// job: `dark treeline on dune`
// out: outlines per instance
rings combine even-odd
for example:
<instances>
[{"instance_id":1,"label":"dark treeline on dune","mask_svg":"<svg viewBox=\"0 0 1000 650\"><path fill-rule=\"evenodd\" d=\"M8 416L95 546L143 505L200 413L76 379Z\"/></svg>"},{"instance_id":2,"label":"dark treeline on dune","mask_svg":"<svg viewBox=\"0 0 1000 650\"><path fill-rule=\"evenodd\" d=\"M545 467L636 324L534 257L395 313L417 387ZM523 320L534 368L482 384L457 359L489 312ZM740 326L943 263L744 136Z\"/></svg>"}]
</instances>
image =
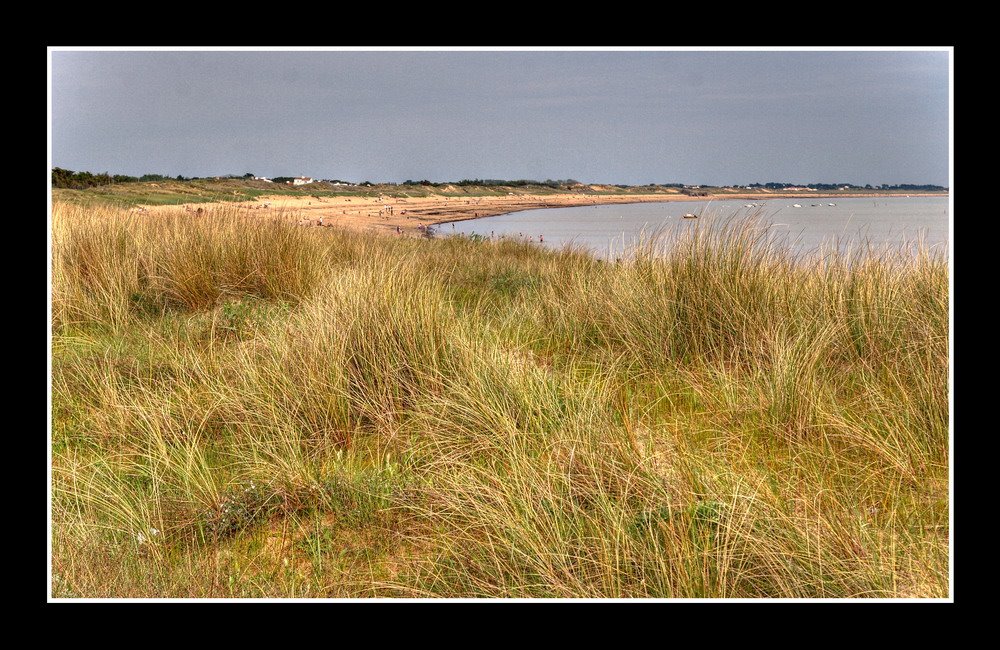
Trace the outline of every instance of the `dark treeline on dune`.
<instances>
[{"instance_id":1,"label":"dark treeline on dune","mask_svg":"<svg viewBox=\"0 0 1000 650\"><path fill-rule=\"evenodd\" d=\"M171 176L154 173L135 176L105 172L75 171L54 166L52 170L52 187L64 189L83 189L120 183L153 182L169 180L184 181L211 179L255 179L253 172L240 175L229 174L220 176L199 177ZM590 185L608 185L619 188L645 187L656 188L698 188L703 189L715 187L761 190L780 190L793 187L804 187L818 191L830 191L844 188L853 190L924 191L947 191L947 187L931 184L878 184L828 183L818 182L801 185L784 182L775 182L726 185L722 186L687 184L673 182L636 185L613 183L595 183ZM476 178L457 181L406 180L401 183L391 182L372 183L368 180L356 183L334 179L316 179L322 182L365 186L380 185L424 186L437 187L452 185L463 187L544 187L552 189L568 189L588 185L574 179L554 180L550 179L542 180L520 179L514 180ZM291 181L291 177L274 177L275 182Z\"/></svg>"}]
</instances>

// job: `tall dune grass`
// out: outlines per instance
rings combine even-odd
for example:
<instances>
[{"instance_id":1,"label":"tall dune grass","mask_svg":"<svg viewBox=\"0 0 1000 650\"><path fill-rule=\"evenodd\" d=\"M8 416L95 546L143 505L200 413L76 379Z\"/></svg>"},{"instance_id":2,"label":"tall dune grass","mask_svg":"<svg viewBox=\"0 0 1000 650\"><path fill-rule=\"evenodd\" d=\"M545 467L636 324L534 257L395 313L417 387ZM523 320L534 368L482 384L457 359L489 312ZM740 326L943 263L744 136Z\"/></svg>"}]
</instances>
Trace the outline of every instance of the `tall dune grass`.
<instances>
[{"instance_id":1,"label":"tall dune grass","mask_svg":"<svg viewBox=\"0 0 1000 650\"><path fill-rule=\"evenodd\" d=\"M206 214L140 215L55 205L53 216L53 595L60 597L857 597L942 597L948 594L948 268L940 253L874 252L796 256L753 220L679 233L660 233L622 263L603 262L576 251L550 252L512 241L415 240L294 226L291 219L257 220L223 209Z\"/></svg>"}]
</instances>

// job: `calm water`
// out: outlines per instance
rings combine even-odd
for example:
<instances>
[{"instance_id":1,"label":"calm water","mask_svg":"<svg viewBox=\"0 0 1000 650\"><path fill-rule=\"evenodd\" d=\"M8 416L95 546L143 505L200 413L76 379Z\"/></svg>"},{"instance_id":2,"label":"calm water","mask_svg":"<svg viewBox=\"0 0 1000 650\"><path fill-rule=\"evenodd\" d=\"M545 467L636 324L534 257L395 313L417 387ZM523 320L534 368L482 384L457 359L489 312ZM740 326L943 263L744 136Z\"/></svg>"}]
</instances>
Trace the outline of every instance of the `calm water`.
<instances>
[{"instance_id":1,"label":"calm water","mask_svg":"<svg viewBox=\"0 0 1000 650\"><path fill-rule=\"evenodd\" d=\"M842 248L864 239L877 246L885 245L896 246L923 238L924 242L935 249L945 250L949 232L948 197L881 198L798 198L749 201L743 200L627 204L573 207L531 210L437 226L435 230L440 235L460 234L500 237L529 238L536 242L542 237L544 246L559 248L567 244L586 247L602 257L619 256L645 234L660 229L703 227L726 220L757 214L794 250L804 253L838 240ZM682 215L689 212L700 215L700 219L683 219ZM757 207L745 207L752 202Z\"/></svg>"}]
</instances>

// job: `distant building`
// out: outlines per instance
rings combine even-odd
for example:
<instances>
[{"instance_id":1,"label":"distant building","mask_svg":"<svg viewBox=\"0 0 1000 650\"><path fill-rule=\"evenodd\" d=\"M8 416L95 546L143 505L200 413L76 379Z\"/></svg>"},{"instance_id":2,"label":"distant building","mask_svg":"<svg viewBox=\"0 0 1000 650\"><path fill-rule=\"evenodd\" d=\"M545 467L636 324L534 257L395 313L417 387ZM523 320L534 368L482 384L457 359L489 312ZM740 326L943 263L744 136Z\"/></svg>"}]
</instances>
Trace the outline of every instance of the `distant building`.
<instances>
[{"instance_id":1,"label":"distant building","mask_svg":"<svg viewBox=\"0 0 1000 650\"><path fill-rule=\"evenodd\" d=\"M253 180L268 182L273 182L272 180L265 177L255 177L257 176L253 177Z\"/></svg>"},{"instance_id":2,"label":"distant building","mask_svg":"<svg viewBox=\"0 0 1000 650\"><path fill-rule=\"evenodd\" d=\"M290 183L297 186L300 185L304 185L313 183L314 179L310 177L295 177Z\"/></svg>"}]
</instances>

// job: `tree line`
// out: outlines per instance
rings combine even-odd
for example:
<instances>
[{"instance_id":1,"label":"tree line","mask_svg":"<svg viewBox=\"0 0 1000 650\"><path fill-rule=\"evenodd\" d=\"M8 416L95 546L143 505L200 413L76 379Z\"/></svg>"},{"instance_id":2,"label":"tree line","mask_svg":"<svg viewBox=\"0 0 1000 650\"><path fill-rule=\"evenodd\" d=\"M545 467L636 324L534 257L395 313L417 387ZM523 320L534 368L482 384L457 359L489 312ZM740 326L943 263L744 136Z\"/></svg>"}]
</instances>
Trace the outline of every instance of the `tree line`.
<instances>
[{"instance_id":1,"label":"tree line","mask_svg":"<svg viewBox=\"0 0 1000 650\"><path fill-rule=\"evenodd\" d=\"M782 189L790 187L806 187L813 190L824 191L838 190L843 187L851 189L882 190L929 191L945 191L946 187L930 184L881 184L877 185L867 184L863 186L850 183L810 183L803 185L799 184L776 182L752 183L746 187L772 189Z\"/></svg>"},{"instance_id":2,"label":"tree line","mask_svg":"<svg viewBox=\"0 0 1000 650\"><path fill-rule=\"evenodd\" d=\"M200 177L186 177L182 175L171 177L160 174L145 174L141 176L77 171L54 167L51 174L53 188L83 189L120 183L139 182L151 182L172 180L181 181L200 180ZM399 185L440 187L446 185L496 187L518 187L537 186L555 189L565 189L582 184L575 179L547 180L542 181L526 179L510 180L508 179L465 179L455 182L440 182L407 180ZM846 187L850 189L911 191L946 191L946 187L930 184L902 184L858 185L850 183L810 183L805 185L781 182L755 183L745 187L776 190L792 187L804 187L819 191L831 191ZM646 187L682 188L687 187L679 183L649 183ZM249 172L242 175L227 175L210 178L233 179L251 179L256 176ZM273 182L278 183L292 181L294 177L274 177ZM369 187L376 184L366 180L357 185ZM634 187L626 184L614 184L619 188ZM325 180L330 183L347 183L339 180ZM386 185L398 185L395 183L380 183Z\"/></svg>"},{"instance_id":3,"label":"tree line","mask_svg":"<svg viewBox=\"0 0 1000 650\"><path fill-rule=\"evenodd\" d=\"M107 172L97 173L86 171L76 171L55 167L51 174L53 188L78 189L83 189L120 183L139 182L150 182L170 180L192 180L180 175L174 178L159 174L146 174L139 177L119 174L112 175Z\"/></svg>"}]
</instances>

